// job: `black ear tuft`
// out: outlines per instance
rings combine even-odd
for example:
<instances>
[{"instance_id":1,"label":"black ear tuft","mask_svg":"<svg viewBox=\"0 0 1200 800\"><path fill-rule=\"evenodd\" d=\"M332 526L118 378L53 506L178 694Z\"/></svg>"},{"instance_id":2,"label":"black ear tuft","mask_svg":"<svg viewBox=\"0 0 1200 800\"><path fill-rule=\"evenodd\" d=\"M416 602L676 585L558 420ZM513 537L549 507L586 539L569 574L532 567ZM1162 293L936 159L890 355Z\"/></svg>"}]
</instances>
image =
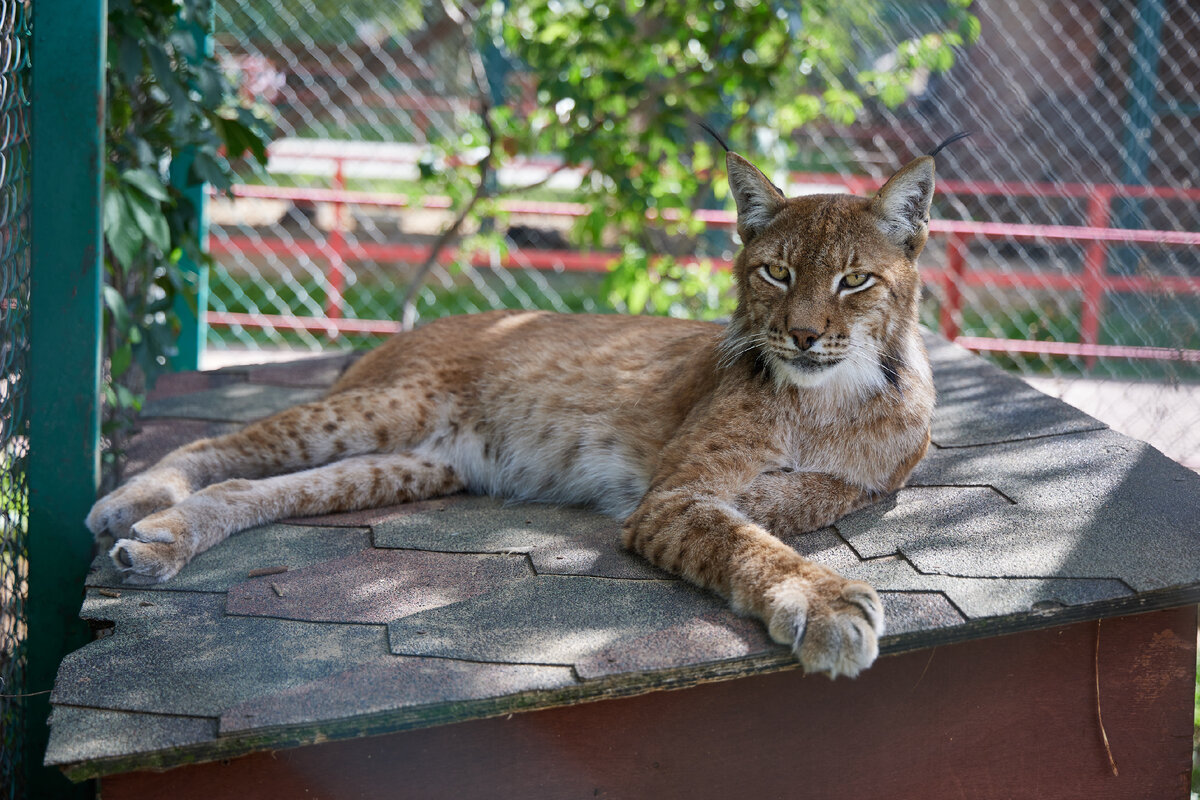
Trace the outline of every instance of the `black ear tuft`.
<instances>
[{"instance_id":1,"label":"black ear tuft","mask_svg":"<svg viewBox=\"0 0 1200 800\"><path fill-rule=\"evenodd\" d=\"M767 227L786 203L784 195L762 172L736 153L730 152L725 156L730 189L737 206L737 219L738 231L744 243L748 243Z\"/></svg>"},{"instance_id":2,"label":"black ear tuft","mask_svg":"<svg viewBox=\"0 0 1200 800\"><path fill-rule=\"evenodd\" d=\"M698 121L699 126L703 128L708 133L717 141L726 153L730 153L730 149L724 140L713 128L703 121Z\"/></svg>"},{"instance_id":3,"label":"black ear tuft","mask_svg":"<svg viewBox=\"0 0 1200 800\"><path fill-rule=\"evenodd\" d=\"M949 145L972 135L970 131L961 131L951 135L927 153L931 157L935 156L942 150Z\"/></svg>"},{"instance_id":4,"label":"black ear tuft","mask_svg":"<svg viewBox=\"0 0 1200 800\"><path fill-rule=\"evenodd\" d=\"M934 159L929 156L920 156L893 175L872 200L872 207L876 215L879 228L892 242L907 249L913 258L921 251L928 233L928 220L934 189Z\"/></svg>"}]
</instances>

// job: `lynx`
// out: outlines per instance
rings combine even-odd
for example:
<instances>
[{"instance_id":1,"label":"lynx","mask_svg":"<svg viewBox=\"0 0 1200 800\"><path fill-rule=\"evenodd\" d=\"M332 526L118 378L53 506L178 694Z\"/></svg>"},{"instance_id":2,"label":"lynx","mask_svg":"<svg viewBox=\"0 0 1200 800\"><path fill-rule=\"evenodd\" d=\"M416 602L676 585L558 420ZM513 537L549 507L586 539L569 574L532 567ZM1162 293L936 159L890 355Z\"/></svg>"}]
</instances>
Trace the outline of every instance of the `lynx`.
<instances>
[{"instance_id":1,"label":"lynx","mask_svg":"<svg viewBox=\"0 0 1200 800\"><path fill-rule=\"evenodd\" d=\"M291 408L236 432L184 446L96 503L86 521L92 532L116 537L109 554L130 584L167 581L193 557L238 531L277 519L412 501L465 490L519 500L587 504L623 521L623 544L655 565L724 596L736 611L762 619L774 640L790 647L805 671L854 676L874 661L884 629L883 607L876 591L802 557L779 538L819 529L901 487L928 447L935 394L917 323L919 283L916 261L927 240L936 150L903 166L872 198L822 194L789 199L753 165L732 151L725 158L743 247L733 264L739 300L730 324L630 316L501 311L441 319L394 337L352 366L321 400Z\"/></svg>"}]
</instances>

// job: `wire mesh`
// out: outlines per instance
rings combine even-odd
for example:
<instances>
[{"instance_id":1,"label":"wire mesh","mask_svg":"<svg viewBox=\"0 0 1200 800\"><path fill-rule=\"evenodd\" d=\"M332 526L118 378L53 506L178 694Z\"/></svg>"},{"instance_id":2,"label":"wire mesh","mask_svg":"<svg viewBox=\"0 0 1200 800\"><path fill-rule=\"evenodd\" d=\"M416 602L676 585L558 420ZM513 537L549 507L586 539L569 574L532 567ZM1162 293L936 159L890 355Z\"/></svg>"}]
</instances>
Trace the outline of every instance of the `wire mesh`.
<instances>
[{"instance_id":1,"label":"wire mesh","mask_svg":"<svg viewBox=\"0 0 1200 800\"><path fill-rule=\"evenodd\" d=\"M877 176L954 129L974 130L969 147L957 146L938 156L939 181L1003 183L941 194L934 216L946 220L1183 232L1200 231L1200 53L1200 8L1184 0L1072 0L1056 3L994 0L974 4L983 31L978 44L963 49L953 70L930 77L917 98L893 111L877 106L852 129L822 131L815 143L832 164L844 155ZM1090 344L1110 348L1107 356L1029 352L1037 347L983 343L987 354L1043 390L1063 397L1126 433L1149 440L1173 458L1200 469L1200 352L1200 250L1194 244L1170 245L1161 234L1137 244L1107 243L1085 232L1074 239L1029 238L1010 234L966 239L960 303L947 315L947 284L927 280L927 320L966 338ZM931 28L936 5L902 4L889 9L894 30L906 37ZM931 264L946 264L944 235L925 259Z\"/></svg>"},{"instance_id":2,"label":"wire mesh","mask_svg":"<svg viewBox=\"0 0 1200 800\"><path fill-rule=\"evenodd\" d=\"M330 345L327 330L316 324L304 328L281 317L336 318L349 344L378 343L392 327L371 322L397 319L399 303L427 248L452 216L440 197L400 207L401 197L420 195L419 164L431 139L459 141L471 109L462 50L445 18L428 25L421 3L358 2L310 7L279 0L270 4L219 6L216 15L216 54L242 82L247 100L269 106L279 127L268 166L245 177L259 191L231 202L217 200L212 210L211 246L219 257L210 281L214 325L210 339L217 346L319 348ZM598 276L569 279L533 268L524 250L566 245L563 221L548 223L535 214L531 219L513 218L514 245L506 259L499 252L469 261L453 259L435 265L417 299L418 315L432 316L514 306L565 311L597 310ZM375 196L376 202L338 202L302 190L315 187Z\"/></svg>"},{"instance_id":3,"label":"wire mesh","mask_svg":"<svg viewBox=\"0 0 1200 800\"><path fill-rule=\"evenodd\" d=\"M26 518L28 513L25 468L28 453L25 366L28 356L30 264L30 161L28 79L31 6L19 0L0 1L0 528L0 796L23 797L23 698L10 696L24 693L27 574Z\"/></svg>"},{"instance_id":4,"label":"wire mesh","mask_svg":"<svg viewBox=\"0 0 1200 800\"><path fill-rule=\"evenodd\" d=\"M862 191L955 130L970 129L976 135L939 155L934 237L922 260L927 286L923 320L1128 433L1148 439L1176 459L1200 468L1200 463L1200 318L1200 248L1152 234L1127 243L1112 231L1200 232L1200 54L1200 10L1187 0L976 0L981 35L947 72L916 77L909 100L894 110L870 99L856 124L813 126L800 131L800 159L775 165L796 193L844 180ZM419 179L430 141L458 141L472 112L469 71L453 24L428 1L268 2L219 5L215 38L217 56L242 78L245 97L274 112L280 131L267 168L248 174L236 200L214 202L211 245L219 263L212 278L210 343L219 347L284 347L310 349L381 341L425 250L451 218L450 200L425 196ZM606 309L598 267L573 248L570 209L527 203L509 220L507 251L436 264L418 298L419 316L476 311L501 306L580 311ZM873 33L859 39L859 69L885 69L898 42L937 30L946 7L942 0L881 1ZM555 153L532 154L499 179L521 184L554 166ZM571 171L565 170L532 200L571 201ZM520 71L500 55L489 66ZM325 319L337 320L342 336L335 340Z\"/></svg>"}]
</instances>

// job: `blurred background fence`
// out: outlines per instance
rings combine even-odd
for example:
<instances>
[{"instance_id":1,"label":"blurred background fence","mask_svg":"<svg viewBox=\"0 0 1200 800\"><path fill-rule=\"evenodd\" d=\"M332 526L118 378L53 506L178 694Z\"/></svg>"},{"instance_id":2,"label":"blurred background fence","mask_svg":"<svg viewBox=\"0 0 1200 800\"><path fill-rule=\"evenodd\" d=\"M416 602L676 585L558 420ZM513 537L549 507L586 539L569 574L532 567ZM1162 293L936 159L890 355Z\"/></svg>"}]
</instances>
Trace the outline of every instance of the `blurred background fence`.
<instances>
[{"instance_id":1,"label":"blurred background fence","mask_svg":"<svg viewBox=\"0 0 1200 800\"><path fill-rule=\"evenodd\" d=\"M0 798L24 797L22 719L24 699L17 696L25 692L26 593L28 572L27 545L28 494L26 477L29 409L26 405L30 275L29 37L29 8L21 2L0 3Z\"/></svg>"},{"instance_id":2,"label":"blurred background fence","mask_svg":"<svg viewBox=\"0 0 1200 800\"><path fill-rule=\"evenodd\" d=\"M766 137L748 154L793 194L829 190L872 191L902 163L958 129L974 130L973 138L940 154L932 243L923 258L925 323L1129 434L1145 438L1182 463L1200 469L1200 9L1187 0L977 0L981 34L944 73L916 75L909 100L894 110L870 99L853 125L808 125L799 130L800 157L789 163L778 158ZM469 66L442 6L413 0L226 2L218 3L214 47L225 69L239 74L247 98L272 114L279 127L266 167L244 173L231 198L212 198L209 245L216 259L207 311L209 364L230 358L261 359L261 350L320 350L374 344L396 328L401 298L438 233L452 219L452 200L425 190L431 139L455 141L475 107ZM572 231L588 211L573 195L580 177L552 152L515 160L497 176L501 185L548 181L503 206L507 246L471 252L445 251L417 296L417 318L503 307L582 311L615 310L602 284L613 254L579 249ZM934 27L945 2L911 0L882 5L877 22L883 38L859 42L860 68L887 71L889 49ZM508 86L510 105L537 104L521 94L520 66L497 50L488 57L494 85ZM732 215L714 200L706 241L718 259L733 252Z\"/></svg>"}]
</instances>

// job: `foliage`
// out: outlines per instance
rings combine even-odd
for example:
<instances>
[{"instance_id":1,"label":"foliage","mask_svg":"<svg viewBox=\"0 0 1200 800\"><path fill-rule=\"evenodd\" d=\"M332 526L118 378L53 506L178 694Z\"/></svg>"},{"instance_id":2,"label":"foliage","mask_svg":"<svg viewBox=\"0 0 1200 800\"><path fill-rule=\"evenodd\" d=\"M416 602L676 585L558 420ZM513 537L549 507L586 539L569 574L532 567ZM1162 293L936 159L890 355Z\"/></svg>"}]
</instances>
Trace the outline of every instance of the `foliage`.
<instances>
[{"instance_id":1,"label":"foliage","mask_svg":"<svg viewBox=\"0 0 1200 800\"><path fill-rule=\"evenodd\" d=\"M209 29L211 8L208 0L110 0L108 19L107 97L103 216L106 280L104 288L104 433L109 442L108 455L118 450L133 414L139 409L145 388L166 366L179 332L177 304L188 295L183 264L205 264L207 257L199 248L197 210L188 194L204 181L224 191L233 183L229 158L241 158L245 153L265 162L263 121L237 104L235 89L204 50L203 32Z\"/></svg>"},{"instance_id":2,"label":"foliage","mask_svg":"<svg viewBox=\"0 0 1200 800\"><path fill-rule=\"evenodd\" d=\"M605 286L608 301L614 306L623 307L631 313L646 313L683 318L714 319L729 316L733 310L733 277L731 271L718 269L711 261L685 263L666 255L652 260L637 246L627 247L608 273Z\"/></svg>"},{"instance_id":3,"label":"foliage","mask_svg":"<svg viewBox=\"0 0 1200 800\"><path fill-rule=\"evenodd\" d=\"M905 41L888 53L882 46L881 0L760 3L752 0L512 0L483 6L479 12L442 3L448 16L462 15L462 39L474 58L488 55L490 85L478 87L492 98L456 140L433 140L423 174L461 207L485 185L468 172L516 153L554 154L587 170L582 189L589 211L575 231L586 246L620 241L624 252L608 283L613 296L630 309L675 314L687 306L669 298L687 296L710 269L705 265L669 263L652 270L651 258L695 252L703 229L694 212L725 192L724 181L713 181L723 155L694 124L701 119L726 130L734 147L752 155L769 174L787 166L796 154L801 127L823 120L849 125L874 102L893 107L905 101L916 77L951 68L957 48L973 42L979 33L978 19L969 12L970 0L953 0L943 7L937 29ZM518 67L505 85L494 85L503 78L501 47ZM494 191L485 191L476 213L486 218ZM511 99L505 106L494 101L503 95Z\"/></svg>"}]
</instances>

